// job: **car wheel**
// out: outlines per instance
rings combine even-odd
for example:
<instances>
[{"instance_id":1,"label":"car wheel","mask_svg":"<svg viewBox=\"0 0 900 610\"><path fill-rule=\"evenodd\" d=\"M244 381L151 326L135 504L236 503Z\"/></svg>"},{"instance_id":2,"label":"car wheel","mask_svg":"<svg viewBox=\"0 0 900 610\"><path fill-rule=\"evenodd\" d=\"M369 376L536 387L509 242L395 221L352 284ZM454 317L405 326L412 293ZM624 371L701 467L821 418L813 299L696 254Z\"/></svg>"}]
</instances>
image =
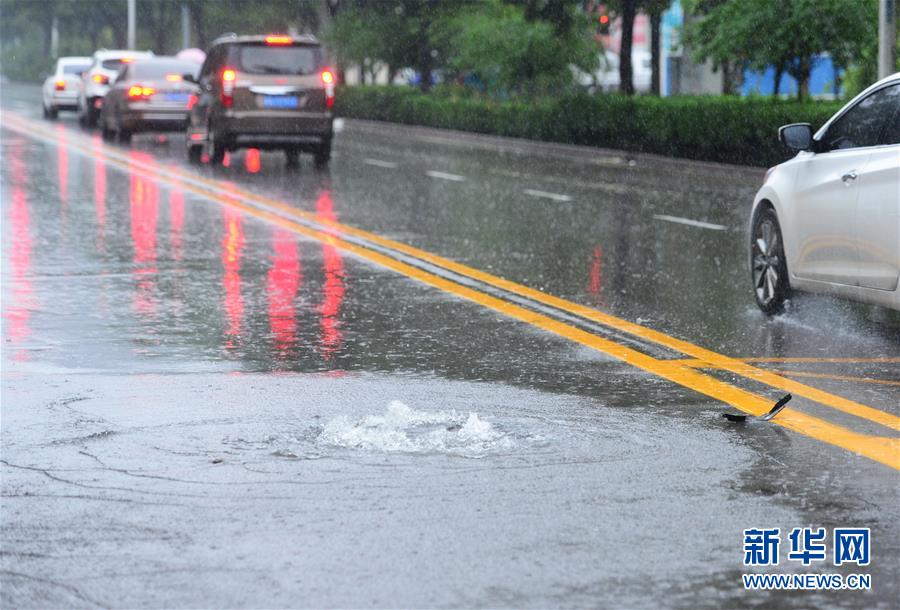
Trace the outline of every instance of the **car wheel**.
<instances>
[{"instance_id":1,"label":"car wheel","mask_svg":"<svg viewBox=\"0 0 900 610\"><path fill-rule=\"evenodd\" d=\"M120 125L117 133L118 141L125 144L130 143L132 138L132 132L123 128Z\"/></svg>"},{"instance_id":2,"label":"car wheel","mask_svg":"<svg viewBox=\"0 0 900 610\"><path fill-rule=\"evenodd\" d=\"M83 126L87 128L92 128L96 126L98 120L99 114L88 99L88 105L86 109L85 109Z\"/></svg>"},{"instance_id":3,"label":"car wheel","mask_svg":"<svg viewBox=\"0 0 900 610\"><path fill-rule=\"evenodd\" d=\"M202 160L202 147L198 146L187 146L188 159L191 164L200 164Z\"/></svg>"},{"instance_id":4,"label":"car wheel","mask_svg":"<svg viewBox=\"0 0 900 610\"><path fill-rule=\"evenodd\" d=\"M781 231L776 214L771 208L766 207L759 211L754 220L751 238L751 264L755 298L758 305L765 314L772 315L783 310L785 300L791 295Z\"/></svg>"},{"instance_id":5,"label":"car wheel","mask_svg":"<svg viewBox=\"0 0 900 610\"><path fill-rule=\"evenodd\" d=\"M109 128L108 121L101 119L100 123L102 140L109 142L111 142L113 139L114 132Z\"/></svg>"},{"instance_id":6,"label":"car wheel","mask_svg":"<svg viewBox=\"0 0 900 610\"><path fill-rule=\"evenodd\" d=\"M45 119L53 120L57 119L58 115L58 111L54 108L44 106L43 110L45 111L43 115Z\"/></svg>"},{"instance_id":7,"label":"car wheel","mask_svg":"<svg viewBox=\"0 0 900 610\"><path fill-rule=\"evenodd\" d=\"M295 149L285 149L286 165L290 168L295 168L299 167L300 163L300 155L299 150Z\"/></svg>"},{"instance_id":8,"label":"car wheel","mask_svg":"<svg viewBox=\"0 0 900 610\"><path fill-rule=\"evenodd\" d=\"M223 163L226 151L224 143L221 137L210 127L208 130L208 142L210 163L214 165L220 165Z\"/></svg>"},{"instance_id":9,"label":"car wheel","mask_svg":"<svg viewBox=\"0 0 900 610\"><path fill-rule=\"evenodd\" d=\"M322 168L328 165L331 157L332 140L330 138L323 141L314 151L314 163L317 168Z\"/></svg>"}]
</instances>

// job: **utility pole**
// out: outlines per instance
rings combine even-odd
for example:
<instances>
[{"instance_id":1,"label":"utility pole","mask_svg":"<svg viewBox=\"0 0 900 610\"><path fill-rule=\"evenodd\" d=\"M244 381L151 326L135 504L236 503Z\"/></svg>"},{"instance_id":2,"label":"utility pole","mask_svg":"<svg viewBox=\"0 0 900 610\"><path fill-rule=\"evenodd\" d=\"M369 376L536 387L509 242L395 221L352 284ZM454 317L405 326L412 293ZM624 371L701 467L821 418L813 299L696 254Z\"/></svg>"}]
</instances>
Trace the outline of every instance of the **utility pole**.
<instances>
[{"instance_id":1,"label":"utility pole","mask_svg":"<svg viewBox=\"0 0 900 610\"><path fill-rule=\"evenodd\" d=\"M58 18L55 14L52 19L50 44L51 46L51 58L57 58L59 54L59 37Z\"/></svg>"},{"instance_id":2,"label":"utility pole","mask_svg":"<svg viewBox=\"0 0 900 610\"><path fill-rule=\"evenodd\" d=\"M136 0L127 0L127 8L128 12L127 25L127 48L130 50L134 50L136 46Z\"/></svg>"},{"instance_id":3,"label":"utility pole","mask_svg":"<svg viewBox=\"0 0 900 610\"><path fill-rule=\"evenodd\" d=\"M879 22L878 31L879 35L878 52L878 79L884 78L896 71L895 57L896 43L896 0L879 0Z\"/></svg>"},{"instance_id":4,"label":"utility pole","mask_svg":"<svg viewBox=\"0 0 900 610\"><path fill-rule=\"evenodd\" d=\"M189 6L185 3L181 3L181 25L182 41L181 48L185 49L190 47L190 35L191 27Z\"/></svg>"}]
</instances>

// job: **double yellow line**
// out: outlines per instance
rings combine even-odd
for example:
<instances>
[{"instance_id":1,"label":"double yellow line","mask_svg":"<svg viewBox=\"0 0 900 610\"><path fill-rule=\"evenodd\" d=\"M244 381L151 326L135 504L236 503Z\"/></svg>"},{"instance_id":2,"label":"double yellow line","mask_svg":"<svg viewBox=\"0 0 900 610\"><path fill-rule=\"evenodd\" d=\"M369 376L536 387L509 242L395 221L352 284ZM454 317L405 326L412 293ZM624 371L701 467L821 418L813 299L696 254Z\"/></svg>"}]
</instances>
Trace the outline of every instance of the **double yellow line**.
<instances>
[{"instance_id":1,"label":"double yellow line","mask_svg":"<svg viewBox=\"0 0 900 610\"><path fill-rule=\"evenodd\" d=\"M292 207L280 201L258 195L232 185L224 185L179 168L163 167L129 158L116 148L81 144L82 136L48 130L41 124L13 114L6 111L4 125L19 133L47 140L90 156L100 155L106 163L186 190L222 205L238 208L247 214L313 239L331 244L368 261L515 319L611 356L643 370L753 415L760 415L772 407L772 399L725 382L701 371L705 368L723 370L781 391L785 391L896 431L900 429L900 417L801 383L649 328L478 270L423 250ZM786 409L770 421L794 432L849 450L896 469L900 469L900 439L859 433L795 409ZM426 265L479 283L492 288L675 351L690 357L693 361L659 359L518 304L495 296L403 260Z\"/></svg>"}]
</instances>

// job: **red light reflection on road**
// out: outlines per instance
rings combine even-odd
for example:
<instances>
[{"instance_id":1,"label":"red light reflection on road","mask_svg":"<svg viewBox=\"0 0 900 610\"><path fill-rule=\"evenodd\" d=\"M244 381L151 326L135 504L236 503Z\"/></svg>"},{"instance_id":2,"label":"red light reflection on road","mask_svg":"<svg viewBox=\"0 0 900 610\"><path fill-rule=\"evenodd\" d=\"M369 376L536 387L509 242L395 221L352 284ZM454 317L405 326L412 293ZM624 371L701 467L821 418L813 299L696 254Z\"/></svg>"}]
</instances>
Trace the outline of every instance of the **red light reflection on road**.
<instances>
[{"instance_id":1,"label":"red light reflection on road","mask_svg":"<svg viewBox=\"0 0 900 610\"><path fill-rule=\"evenodd\" d=\"M245 167L248 173L258 173L261 167L260 154L259 149L251 148L247 150L245 157Z\"/></svg>"},{"instance_id":2,"label":"red light reflection on road","mask_svg":"<svg viewBox=\"0 0 900 610\"><path fill-rule=\"evenodd\" d=\"M589 271L589 279L588 292L594 297L595 301L600 301L603 282L603 277L602 272L603 268L602 253L602 248L598 246L594 248L591 264Z\"/></svg>"},{"instance_id":3,"label":"red light reflection on road","mask_svg":"<svg viewBox=\"0 0 900 610\"><path fill-rule=\"evenodd\" d=\"M234 348L240 336L244 304L241 292L240 263L242 250L245 240L240 213L230 208L224 208L225 234L222 243L222 262L224 269L223 285L224 289L224 307L227 319L226 342L226 348Z\"/></svg>"},{"instance_id":4,"label":"red light reflection on road","mask_svg":"<svg viewBox=\"0 0 900 610\"><path fill-rule=\"evenodd\" d=\"M282 353L297 342L297 330L295 298L302 279L302 270L295 235L282 229L275 229L273 233L273 247L272 266L267 275L268 314L270 327L276 350Z\"/></svg>"},{"instance_id":5,"label":"red light reflection on road","mask_svg":"<svg viewBox=\"0 0 900 610\"><path fill-rule=\"evenodd\" d=\"M183 252L184 199L183 193L180 189L174 188L169 191L170 234L170 244L173 259L179 262L182 258Z\"/></svg>"},{"instance_id":6,"label":"red light reflection on road","mask_svg":"<svg viewBox=\"0 0 900 610\"><path fill-rule=\"evenodd\" d=\"M329 361L340 348L342 341L342 335L339 316L345 293L343 260L339 250L334 245L325 242L322 249L325 278L323 289L322 301L318 309L320 315L321 339L322 352L325 359ZM317 215L324 220L337 222L330 190L325 188L321 193L316 203Z\"/></svg>"},{"instance_id":7,"label":"red light reflection on road","mask_svg":"<svg viewBox=\"0 0 900 610\"><path fill-rule=\"evenodd\" d=\"M12 274L11 305L4 299L4 317L8 322L6 329L7 340L14 346L21 343L31 335L31 329L29 323L32 309L37 305L30 277L31 271L31 256L33 243L30 231L30 214L25 187L27 177L25 165L22 159L22 140L16 139L12 144L9 157L12 184L11 195L11 203L8 221L10 225L11 240L9 257ZM28 351L18 348L13 356L13 360L22 361L28 359Z\"/></svg>"},{"instance_id":8,"label":"red light reflection on road","mask_svg":"<svg viewBox=\"0 0 900 610\"><path fill-rule=\"evenodd\" d=\"M155 283L157 255L156 248L159 199L158 186L152 179L139 175L137 167L132 167L130 175L130 210L131 234L133 245L133 275L138 283L132 304L139 314L153 314L156 309L156 303L153 294ZM132 151L129 156L134 161L153 164L152 155Z\"/></svg>"},{"instance_id":9,"label":"red light reflection on road","mask_svg":"<svg viewBox=\"0 0 900 610\"><path fill-rule=\"evenodd\" d=\"M92 146L95 155L94 172L94 193L95 211L97 222L97 244L98 250L103 250L105 245L105 208L106 186L106 166L100 155L102 144L100 138L95 138Z\"/></svg>"}]
</instances>

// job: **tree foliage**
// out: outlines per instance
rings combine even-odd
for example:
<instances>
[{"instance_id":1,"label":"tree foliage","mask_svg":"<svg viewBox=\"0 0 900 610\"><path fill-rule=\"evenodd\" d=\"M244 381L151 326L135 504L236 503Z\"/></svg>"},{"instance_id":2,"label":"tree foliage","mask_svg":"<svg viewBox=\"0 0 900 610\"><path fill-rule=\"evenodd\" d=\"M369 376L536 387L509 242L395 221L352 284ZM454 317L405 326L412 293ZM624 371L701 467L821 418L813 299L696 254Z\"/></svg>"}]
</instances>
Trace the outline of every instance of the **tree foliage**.
<instances>
[{"instance_id":1,"label":"tree foliage","mask_svg":"<svg viewBox=\"0 0 900 610\"><path fill-rule=\"evenodd\" d=\"M777 75L785 71L799 82L798 96L805 97L808 93L808 85L814 57L826 53L830 55L836 66L846 68L860 55L867 42L877 36L877 0L857 0L851 4L844 0L688 0L685 8L699 17L685 27L685 42L695 50L695 59L701 61L710 59L715 67L720 68L733 64L759 69L775 65Z\"/></svg>"},{"instance_id":2,"label":"tree foliage","mask_svg":"<svg viewBox=\"0 0 900 610\"><path fill-rule=\"evenodd\" d=\"M596 50L589 35L590 23L577 0L405 0L367 2L359 0L339 12L326 35L327 40L341 61L371 68L378 63L388 66L392 72L399 68L413 68L420 74L422 87L426 90L431 83L430 74L438 69L476 83L490 95L537 95L552 91L571 81L570 65L589 65Z\"/></svg>"}]
</instances>

